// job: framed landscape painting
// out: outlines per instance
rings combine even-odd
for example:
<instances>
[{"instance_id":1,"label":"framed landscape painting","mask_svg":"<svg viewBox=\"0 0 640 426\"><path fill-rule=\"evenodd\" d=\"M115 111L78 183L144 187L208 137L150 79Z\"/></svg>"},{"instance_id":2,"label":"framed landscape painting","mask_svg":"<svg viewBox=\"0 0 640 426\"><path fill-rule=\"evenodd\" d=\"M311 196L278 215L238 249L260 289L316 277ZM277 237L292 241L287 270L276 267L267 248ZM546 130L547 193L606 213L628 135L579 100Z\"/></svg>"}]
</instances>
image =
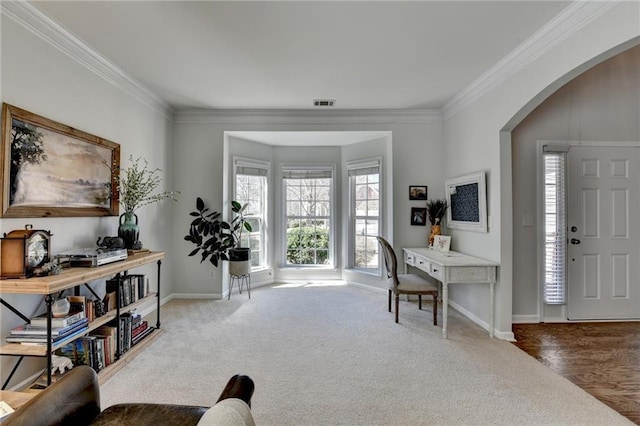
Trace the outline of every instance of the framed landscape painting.
<instances>
[{"instance_id":1,"label":"framed landscape painting","mask_svg":"<svg viewBox=\"0 0 640 426\"><path fill-rule=\"evenodd\" d=\"M120 145L5 103L2 108L2 138L0 170L2 181L0 192L2 199L2 217L60 217L83 216L118 216L118 195L117 188L120 163Z\"/></svg>"}]
</instances>

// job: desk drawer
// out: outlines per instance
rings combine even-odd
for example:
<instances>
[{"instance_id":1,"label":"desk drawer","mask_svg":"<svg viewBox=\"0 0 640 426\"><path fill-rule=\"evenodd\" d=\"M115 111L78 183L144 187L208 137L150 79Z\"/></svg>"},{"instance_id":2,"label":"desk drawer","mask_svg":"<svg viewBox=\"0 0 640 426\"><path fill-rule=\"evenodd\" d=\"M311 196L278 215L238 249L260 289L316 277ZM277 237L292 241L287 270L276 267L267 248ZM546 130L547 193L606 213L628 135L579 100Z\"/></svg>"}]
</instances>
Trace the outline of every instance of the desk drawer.
<instances>
[{"instance_id":1,"label":"desk drawer","mask_svg":"<svg viewBox=\"0 0 640 426\"><path fill-rule=\"evenodd\" d=\"M407 265L411 266L415 266L415 255L412 253L404 252L404 263Z\"/></svg>"},{"instance_id":2,"label":"desk drawer","mask_svg":"<svg viewBox=\"0 0 640 426\"><path fill-rule=\"evenodd\" d=\"M430 273L430 268L431 262L422 256L416 255L415 258L415 262L414 266L417 268L422 270L427 273Z\"/></svg>"},{"instance_id":3,"label":"desk drawer","mask_svg":"<svg viewBox=\"0 0 640 426\"><path fill-rule=\"evenodd\" d=\"M438 279L438 280L442 281L443 276L443 270L444 268L437 264L433 263L426 258L418 255L415 258L415 267L422 270L434 278Z\"/></svg>"},{"instance_id":4,"label":"desk drawer","mask_svg":"<svg viewBox=\"0 0 640 426\"><path fill-rule=\"evenodd\" d=\"M429 274L440 281L442 281L444 276L444 267L441 266L437 264L431 263L430 262L429 269Z\"/></svg>"}]
</instances>

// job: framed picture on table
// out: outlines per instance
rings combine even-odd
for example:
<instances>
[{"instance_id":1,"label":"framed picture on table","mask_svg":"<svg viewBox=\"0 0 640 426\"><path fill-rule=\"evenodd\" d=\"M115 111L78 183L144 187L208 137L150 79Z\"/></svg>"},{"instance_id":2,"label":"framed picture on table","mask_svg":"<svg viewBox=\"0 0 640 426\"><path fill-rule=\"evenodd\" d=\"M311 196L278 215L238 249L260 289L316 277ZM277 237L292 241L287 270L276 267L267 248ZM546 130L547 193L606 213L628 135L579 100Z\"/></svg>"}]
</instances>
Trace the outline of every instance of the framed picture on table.
<instances>
[{"instance_id":1,"label":"framed picture on table","mask_svg":"<svg viewBox=\"0 0 640 426\"><path fill-rule=\"evenodd\" d=\"M433 249L444 252L448 252L450 250L451 236L440 235L436 235L434 238Z\"/></svg>"}]
</instances>

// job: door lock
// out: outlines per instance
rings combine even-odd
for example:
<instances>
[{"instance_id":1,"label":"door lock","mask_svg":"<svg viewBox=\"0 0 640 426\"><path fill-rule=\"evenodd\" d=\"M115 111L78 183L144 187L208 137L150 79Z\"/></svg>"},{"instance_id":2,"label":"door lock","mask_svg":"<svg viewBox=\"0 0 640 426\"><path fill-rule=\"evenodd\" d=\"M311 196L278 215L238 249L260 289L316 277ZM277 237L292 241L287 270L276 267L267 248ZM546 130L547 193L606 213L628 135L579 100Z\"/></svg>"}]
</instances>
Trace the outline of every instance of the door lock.
<instances>
[{"instance_id":1,"label":"door lock","mask_svg":"<svg viewBox=\"0 0 640 426\"><path fill-rule=\"evenodd\" d=\"M573 238L570 240L571 244L572 244L576 245L581 243L582 242L578 239Z\"/></svg>"},{"instance_id":2,"label":"door lock","mask_svg":"<svg viewBox=\"0 0 640 426\"><path fill-rule=\"evenodd\" d=\"M573 226L570 228L571 232L577 232L577 227L575 226Z\"/></svg>"}]
</instances>

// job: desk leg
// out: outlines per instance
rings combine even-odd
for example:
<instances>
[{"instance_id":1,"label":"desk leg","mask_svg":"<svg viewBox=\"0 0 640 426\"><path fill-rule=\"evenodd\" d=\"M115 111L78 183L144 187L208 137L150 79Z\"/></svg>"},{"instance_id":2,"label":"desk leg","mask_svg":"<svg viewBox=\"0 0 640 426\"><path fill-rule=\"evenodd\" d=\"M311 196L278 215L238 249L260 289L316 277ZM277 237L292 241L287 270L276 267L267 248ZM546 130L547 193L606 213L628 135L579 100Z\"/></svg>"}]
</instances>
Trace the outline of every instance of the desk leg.
<instances>
[{"instance_id":1,"label":"desk leg","mask_svg":"<svg viewBox=\"0 0 640 426\"><path fill-rule=\"evenodd\" d=\"M494 312L495 300L494 296L495 288L495 282L491 282L490 285L490 326L489 332L490 338L494 338Z\"/></svg>"},{"instance_id":2,"label":"desk leg","mask_svg":"<svg viewBox=\"0 0 640 426\"><path fill-rule=\"evenodd\" d=\"M448 283L443 281L442 284L442 309L443 313L442 326L442 333L444 338L447 339L447 335L448 303Z\"/></svg>"}]
</instances>

